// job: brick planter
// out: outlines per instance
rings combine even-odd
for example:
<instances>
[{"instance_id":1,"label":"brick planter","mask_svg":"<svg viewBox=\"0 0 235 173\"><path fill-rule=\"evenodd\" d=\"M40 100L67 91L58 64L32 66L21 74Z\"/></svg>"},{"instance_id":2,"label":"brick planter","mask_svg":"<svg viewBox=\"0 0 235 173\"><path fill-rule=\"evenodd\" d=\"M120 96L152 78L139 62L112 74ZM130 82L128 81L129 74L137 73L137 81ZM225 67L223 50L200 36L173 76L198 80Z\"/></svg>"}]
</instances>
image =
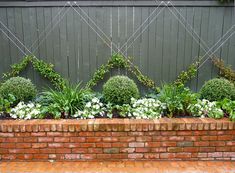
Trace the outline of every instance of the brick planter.
<instances>
[{"instance_id":1,"label":"brick planter","mask_svg":"<svg viewBox=\"0 0 235 173\"><path fill-rule=\"evenodd\" d=\"M235 160L235 123L225 119L220 120L188 118L172 119L163 118L159 120L140 120L118 119L74 120L8 120L0 121L0 159L3 161L18 161L28 160L33 161L62 160L131 160L224 160Z\"/></svg>"}]
</instances>

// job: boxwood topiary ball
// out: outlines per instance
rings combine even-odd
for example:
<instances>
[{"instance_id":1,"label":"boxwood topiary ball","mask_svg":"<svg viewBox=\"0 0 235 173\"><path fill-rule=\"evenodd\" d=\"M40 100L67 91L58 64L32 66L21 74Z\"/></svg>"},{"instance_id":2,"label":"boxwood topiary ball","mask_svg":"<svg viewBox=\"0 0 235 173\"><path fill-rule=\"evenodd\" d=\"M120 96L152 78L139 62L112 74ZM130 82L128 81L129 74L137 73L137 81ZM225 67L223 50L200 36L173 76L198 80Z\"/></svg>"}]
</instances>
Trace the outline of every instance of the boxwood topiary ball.
<instances>
[{"instance_id":1,"label":"boxwood topiary ball","mask_svg":"<svg viewBox=\"0 0 235 173\"><path fill-rule=\"evenodd\" d=\"M201 98L206 99L210 101L219 101L224 99L225 98L231 99L234 100L235 98L235 87L233 83L226 79L220 78L214 78L216 79L212 79L206 82L205 83L202 87L200 91L201 97Z\"/></svg>"},{"instance_id":2,"label":"boxwood topiary ball","mask_svg":"<svg viewBox=\"0 0 235 173\"><path fill-rule=\"evenodd\" d=\"M137 86L134 81L129 78L126 76L116 76L112 77L104 84L103 89L103 93L105 101L108 102L119 105L128 104L131 102L131 98L138 98L139 96L139 91Z\"/></svg>"},{"instance_id":3,"label":"boxwood topiary ball","mask_svg":"<svg viewBox=\"0 0 235 173\"><path fill-rule=\"evenodd\" d=\"M3 83L0 88L0 95L2 95L4 97L8 97L9 93L10 94L14 95L17 101L16 102L24 101L26 102L31 100L35 98L37 91L35 86L31 81L31 80L21 77L12 77Z\"/></svg>"}]
</instances>

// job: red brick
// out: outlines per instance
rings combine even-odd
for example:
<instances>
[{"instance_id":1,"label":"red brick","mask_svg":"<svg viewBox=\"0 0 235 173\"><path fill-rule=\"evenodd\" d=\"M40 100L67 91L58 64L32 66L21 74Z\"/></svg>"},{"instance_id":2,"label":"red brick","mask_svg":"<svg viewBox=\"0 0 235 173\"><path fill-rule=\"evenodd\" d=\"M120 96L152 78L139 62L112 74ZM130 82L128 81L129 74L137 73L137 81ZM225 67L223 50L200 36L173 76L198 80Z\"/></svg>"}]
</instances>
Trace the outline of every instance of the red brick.
<instances>
[{"instance_id":1,"label":"red brick","mask_svg":"<svg viewBox=\"0 0 235 173\"><path fill-rule=\"evenodd\" d=\"M226 142L226 145L229 146L235 146L235 141L230 141Z\"/></svg>"},{"instance_id":2,"label":"red brick","mask_svg":"<svg viewBox=\"0 0 235 173\"><path fill-rule=\"evenodd\" d=\"M137 148L136 147L135 152L139 153L143 153L150 152L150 148Z\"/></svg>"},{"instance_id":3,"label":"red brick","mask_svg":"<svg viewBox=\"0 0 235 173\"><path fill-rule=\"evenodd\" d=\"M120 137L117 139L121 142L134 142L135 141L135 137Z\"/></svg>"},{"instance_id":4,"label":"red brick","mask_svg":"<svg viewBox=\"0 0 235 173\"><path fill-rule=\"evenodd\" d=\"M136 141L139 142L145 142L153 140L152 139L152 137L148 136L143 136L141 137L136 137Z\"/></svg>"},{"instance_id":5,"label":"red brick","mask_svg":"<svg viewBox=\"0 0 235 173\"><path fill-rule=\"evenodd\" d=\"M88 148L88 153L95 154L102 154L103 150L102 148Z\"/></svg>"},{"instance_id":6,"label":"red brick","mask_svg":"<svg viewBox=\"0 0 235 173\"><path fill-rule=\"evenodd\" d=\"M71 153L71 149L69 148L56 148L56 153L60 153L58 154L65 153L69 153L67 154Z\"/></svg>"},{"instance_id":7,"label":"red brick","mask_svg":"<svg viewBox=\"0 0 235 173\"><path fill-rule=\"evenodd\" d=\"M145 147L160 147L161 146L161 142L146 142L145 145Z\"/></svg>"},{"instance_id":8,"label":"red brick","mask_svg":"<svg viewBox=\"0 0 235 173\"><path fill-rule=\"evenodd\" d=\"M16 159L16 155L14 154L2 154L1 157L2 159L7 160L15 160Z\"/></svg>"},{"instance_id":9,"label":"red brick","mask_svg":"<svg viewBox=\"0 0 235 173\"><path fill-rule=\"evenodd\" d=\"M129 143L129 147L144 147L144 143L142 142L131 142L133 143Z\"/></svg>"},{"instance_id":10,"label":"red brick","mask_svg":"<svg viewBox=\"0 0 235 173\"><path fill-rule=\"evenodd\" d=\"M33 158L33 154L18 154L16 158L22 160L32 160Z\"/></svg>"},{"instance_id":11,"label":"red brick","mask_svg":"<svg viewBox=\"0 0 235 173\"><path fill-rule=\"evenodd\" d=\"M47 154L34 154L33 157L35 159L40 159L38 160L42 159L45 160L43 159L48 159L49 157L49 155Z\"/></svg>"},{"instance_id":12,"label":"red brick","mask_svg":"<svg viewBox=\"0 0 235 173\"><path fill-rule=\"evenodd\" d=\"M139 159L143 158L143 154L128 154L128 158L133 159Z\"/></svg>"},{"instance_id":13,"label":"red brick","mask_svg":"<svg viewBox=\"0 0 235 173\"><path fill-rule=\"evenodd\" d=\"M166 147L172 147L177 146L177 143L175 142L161 142L161 146Z\"/></svg>"},{"instance_id":14,"label":"red brick","mask_svg":"<svg viewBox=\"0 0 235 173\"><path fill-rule=\"evenodd\" d=\"M160 153L160 158L163 159L170 159L175 158L175 153Z\"/></svg>"},{"instance_id":15,"label":"red brick","mask_svg":"<svg viewBox=\"0 0 235 173\"><path fill-rule=\"evenodd\" d=\"M103 148L108 148L112 146L111 143L96 143L96 145L95 143L96 147ZM114 142L113 144L115 144Z\"/></svg>"},{"instance_id":16,"label":"red brick","mask_svg":"<svg viewBox=\"0 0 235 173\"><path fill-rule=\"evenodd\" d=\"M47 136L51 136L54 137L59 136L63 136L63 132L47 132Z\"/></svg>"},{"instance_id":17,"label":"red brick","mask_svg":"<svg viewBox=\"0 0 235 173\"><path fill-rule=\"evenodd\" d=\"M43 148L47 147L47 143L32 143L32 148Z\"/></svg>"},{"instance_id":18,"label":"red brick","mask_svg":"<svg viewBox=\"0 0 235 173\"><path fill-rule=\"evenodd\" d=\"M112 133L110 132L95 132L95 136L101 137L104 136L102 137L108 136L112 136ZM115 133L117 132L112 132Z\"/></svg>"},{"instance_id":19,"label":"red brick","mask_svg":"<svg viewBox=\"0 0 235 173\"><path fill-rule=\"evenodd\" d=\"M97 159L110 159L111 158L111 154L97 154Z\"/></svg>"},{"instance_id":20,"label":"red brick","mask_svg":"<svg viewBox=\"0 0 235 173\"><path fill-rule=\"evenodd\" d=\"M75 160L80 159L80 154L65 154L65 159L68 160Z\"/></svg>"},{"instance_id":21,"label":"red brick","mask_svg":"<svg viewBox=\"0 0 235 173\"><path fill-rule=\"evenodd\" d=\"M31 148L31 143L16 143L16 148Z\"/></svg>"},{"instance_id":22,"label":"red brick","mask_svg":"<svg viewBox=\"0 0 235 173\"><path fill-rule=\"evenodd\" d=\"M79 136L94 136L94 132L79 132Z\"/></svg>"},{"instance_id":23,"label":"red brick","mask_svg":"<svg viewBox=\"0 0 235 173\"><path fill-rule=\"evenodd\" d=\"M66 148L76 148L80 147L80 143L64 143L63 147L64 146Z\"/></svg>"},{"instance_id":24,"label":"red brick","mask_svg":"<svg viewBox=\"0 0 235 173\"><path fill-rule=\"evenodd\" d=\"M161 131L161 135L164 136L176 136L176 131Z\"/></svg>"},{"instance_id":25,"label":"red brick","mask_svg":"<svg viewBox=\"0 0 235 173\"><path fill-rule=\"evenodd\" d=\"M193 135L193 131L177 131L177 136L188 136Z\"/></svg>"},{"instance_id":26,"label":"red brick","mask_svg":"<svg viewBox=\"0 0 235 173\"><path fill-rule=\"evenodd\" d=\"M52 154L56 152L57 151L53 148L42 148L44 149L39 149L40 153L45 153Z\"/></svg>"},{"instance_id":27,"label":"red brick","mask_svg":"<svg viewBox=\"0 0 235 173\"><path fill-rule=\"evenodd\" d=\"M102 141L101 140L101 138L99 137L87 137L86 140L86 142L94 143Z\"/></svg>"},{"instance_id":28,"label":"red brick","mask_svg":"<svg viewBox=\"0 0 235 173\"><path fill-rule=\"evenodd\" d=\"M72 151L72 153L88 153L88 149L86 148L73 148Z\"/></svg>"},{"instance_id":29,"label":"red brick","mask_svg":"<svg viewBox=\"0 0 235 173\"><path fill-rule=\"evenodd\" d=\"M111 136L118 137L116 136L122 137L127 136L127 132L112 132L111 131ZM110 135L106 135L106 136L110 136Z\"/></svg>"},{"instance_id":30,"label":"red brick","mask_svg":"<svg viewBox=\"0 0 235 173\"><path fill-rule=\"evenodd\" d=\"M103 142L117 142L118 140L118 138L116 137L103 137L102 141L103 139Z\"/></svg>"},{"instance_id":31,"label":"red brick","mask_svg":"<svg viewBox=\"0 0 235 173\"><path fill-rule=\"evenodd\" d=\"M14 137L14 133L1 133L0 131L0 137Z\"/></svg>"},{"instance_id":32,"label":"red brick","mask_svg":"<svg viewBox=\"0 0 235 173\"><path fill-rule=\"evenodd\" d=\"M167 139L170 141L183 141L184 139L184 137L180 136L171 136Z\"/></svg>"},{"instance_id":33,"label":"red brick","mask_svg":"<svg viewBox=\"0 0 235 173\"><path fill-rule=\"evenodd\" d=\"M223 155L223 153L221 152L214 152L212 153L208 153L208 157L222 157Z\"/></svg>"},{"instance_id":34,"label":"red brick","mask_svg":"<svg viewBox=\"0 0 235 173\"><path fill-rule=\"evenodd\" d=\"M55 137L54 140L54 142L69 142L70 140L70 138L68 137Z\"/></svg>"},{"instance_id":35,"label":"red brick","mask_svg":"<svg viewBox=\"0 0 235 173\"><path fill-rule=\"evenodd\" d=\"M167 150L167 148L165 147L159 147L157 148L150 148L151 150L151 152L158 152L156 153L162 152L166 152Z\"/></svg>"},{"instance_id":36,"label":"red brick","mask_svg":"<svg viewBox=\"0 0 235 173\"><path fill-rule=\"evenodd\" d=\"M37 137L26 137L25 139L24 137L24 142L37 142Z\"/></svg>"},{"instance_id":37,"label":"red brick","mask_svg":"<svg viewBox=\"0 0 235 173\"><path fill-rule=\"evenodd\" d=\"M35 132L31 133L31 136L46 136L46 132L38 132L34 133Z\"/></svg>"},{"instance_id":38,"label":"red brick","mask_svg":"<svg viewBox=\"0 0 235 173\"><path fill-rule=\"evenodd\" d=\"M175 157L178 158L183 158L181 159L186 158L191 158L191 153L175 153Z\"/></svg>"},{"instance_id":39,"label":"red brick","mask_svg":"<svg viewBox=\"0 0 235 173\"><path fill-rule=\"evenodd\" d=\"M128 147L128 143L112 143L112 147L117 147L119 148L124 147Z\"/></svg>"},{"instance_id":40,"label":"red brick","mask_svg":"<svg viewBox=\"0 0 235 173\"><path fill-rule=\"evenodd\" d=\"M135 152L135 148L120 148L120 153L134 153Z\"/></svg>"},{"instance_id":41,"label":"red brick","mask_svg":"<svg viewBox=\"0 0 235 173\"><path fill-rule=\"evenodd\" d=\"M51 148L60 148L64 147L64 144L62 143L48 143L48 147Z\"/></svg>"},{"instance_id":42,"label":"red brick","mask_svg":"<svg viewBox=\"0 0 235 173\"><path fill-rule=\"evenodd\" d=\"M157 159L161 156L158 156L161 154L155 153L145 153L144 156L145 159Z\"/></svg>"},{"instance_id":43,"label":"red brick","mask_svg":"<svg viewBox=\"0 0 235 173\"><path fill-rule=\"evenodd\" d=\"M5 138L4 142L15 143L23 142L23 138Z\"/></svg>"},{"instance_id":44,"label":"red brick","mask_svg":"<svg viewBox=\"0 0 235 173\"><path fill-rule=\"evenodd\" d=\"M200 136L185 136L185 139L183 140L188 141L200 141Z\"/></svg>"},{"instance_id":45,"label":"red brick","mask_svg":"<svg viewBox=\"0 0 235 173\"><path fill-rule=\"evenodd\" d=\"M217 140L217 136L201 136L201 140L206 141L213 141Z\"/></svg>"},{"instance_id":46,"label":"red brick","mask_svg":"<svg viewBox=\"0 0 235 173\"><path fill-rule=\"evenodd\" d=\"M128 155L126 154L112 154L111 159L127 159L128 157Z\"/></svg>"},{"instance_id":47,"label":"red brick","mask_svg":"<svg viewBox=\"0 0 235 173\"><path fill-rule=\"evenodd\" d=\"M81 154L81 159L89 160L96 159L96 154Z\"/></svg>"},{"instance_id":48,"label":"red brick","mask_svg":"<svg viewBox=\"0 0 235 173\"><path fill-rule=\"evenodd\" d=\"M199 136L203 136L208 134L208 131L194 131L194 135Z\"/></svg>"},{"instance_id":49,"label":"red brick","mask_svg":"<svg viewBox=\"0 0 235 173\"><path fill-rule=\"evenodd\" d=\"M170 152L176 153L177 152L183 152L183 148L179 147L168 147L167 151Z\"/></svg>"},{"instance_id":50,"label":"red brick","mask_svg":"<svg viewBox=\"0 0 235 173\"><path fill-rule=\"evenodd\" d=\"M202 152L214 152L215 151L215 147L200 147L199 151Z\"/></svg>"},{"instance_id":51,"label":"red brick","mask_svg":"<svg viewBox=\"0 0 235 173\"><path fill-rule=\"evenodd\" d=\"M199 151L199 147L184 147L183 150L185 152L197 153Z\"/></svg>"},{"instance_id":52,"label":"red brick","mask_svg":"<svg viewBox=\"0 0 235 173\"><path fill-rule=\"evenodd\" d=\"M38 142L53 142L53 137L38 137Z\"/></svg>"},{"instance_id":53,"label":"red brick","mask_svg":"<svg viewBox=\"0 0 235 173\"><path fill-rule=\"evenodd\" d=\"M218 140L225 141L233 140L233 136L231 135L226 135L220 136L219 134L218 139Z\"/></svg>"},{"instance_id":54,"label":"red brick","mask_svg":"<svg viewBox=\"0 0 235 173\"><path fill-rule=\"evenodd\" d=\"M209 146L211 144L207 141L201 141L197 142L194 142L194 146Z\"/></svg>"},{"instance_id":55,"label":"red brick","mask_svg":"<svg viewBox=\"0 0 235 173\"><path fill-rule=\"evenodd\" d=\"M91 147L95 147L95 143L82 143L81 142L80 147L88 148Z\"/></svg>"},{"instance_id":56,"label":"red brick","mask_svg":"<svg viewBox=\"0 0 235 173\"><path fill-rule=\"evenodd\" d=\"M70 142L80 142L78 143L82 142L85 142L86 138L84 137L70 137Z\"/></svg>"},{"instance_id":57,"label":"red brick","mask_svg":"<svg viewBox=\"0 0 235 173\"><path fill-rule=\"evenodd\" d=\"M225 142L223 141L210 141L210 146L225 146Z\"/></svg>"},{"instance_id":58,"label":"red brick","mask_svg":"<svg viewBox=\"0 0 235 173\"><path fill-rule=\"evenodd\" d=\"M227 152L230 151L231 151L231 147L228 147L224 146L222 147L216 147L216 151L218 151L222 152L222 151L226 152L227 150Z\"/></svg>"}]
</instances>

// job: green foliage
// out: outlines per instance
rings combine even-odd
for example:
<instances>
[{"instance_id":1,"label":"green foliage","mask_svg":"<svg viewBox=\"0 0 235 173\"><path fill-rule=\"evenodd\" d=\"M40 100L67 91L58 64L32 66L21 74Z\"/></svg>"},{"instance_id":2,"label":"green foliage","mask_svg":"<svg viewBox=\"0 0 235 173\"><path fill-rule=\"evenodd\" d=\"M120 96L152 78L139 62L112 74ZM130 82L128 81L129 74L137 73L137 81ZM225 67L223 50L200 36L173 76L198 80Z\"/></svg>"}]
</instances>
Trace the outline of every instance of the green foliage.
<instances>
[{"instance_id":1,"label":"green foliage","mask_svg":"<svg viewBox=\"0 0 235 173\"><path fill-rule=\"evenodd\" d=\"M11 107L14 103L16 100L15 96L11 94L10 94L6 97L5 98L0 95L0 113L3 112L10 113Z\"/></svg>"},{"instance_id":2,"label":"green foliage","mask_svg":"<svg viewBox=\"0 0 235 173\"><path fill-rule=\"evenodd\" d=\"M223 117L224 115L223 110L219 107L218 107L216 102L211 102L205 99L201 100L198 99L196 103L188 105L188 109L193 116L198 116L203 118L207 116L211 118L213 118L218 119Z\"/></svg>"},{"instance_id":3,"label":"green foliage","mask_svg":"<svg viewBox=\"0 0 235 173\"><path fill-rule=\"evenodd\" d=\"M231 121L235 121L235 101L233 101L229 99L225 98L224 100L217 102L217 105L220 107L228 114Z\"/></svg>"},{"instance_id":4,"label":"green foliage","mask_svg":"<svg viewBox=\"0 0 235 173\"><path fill-rule=\"evenodd\" d=\"M173 115L181 113L185 113L188 112L187 108L189 107L187 106L196 102L198 97L197 94L192 93L189 88L186 88L181 85L182 86L168 85L164 85L159 95L159 99L161 102L166 104L167 109L167 113L168 117L173 117Z\"/></svg>"},{"instance_id":5,"label":"green foliage","mask_svg":"<svg viewBox=\"0 0 235 173\"><path fill-rule=\"evenodd\" d=\"M56 119L60 118L62 115L66 117L67 118L72 115L77 111L80 109L83 109L84 105L92 96L91 92L80 87L80 84L73 86L68 84L60 91L51 89L47 91L43 92L39 102L43 107L42 113L44 114L49 113L53 115Z\"/></svg>"},{"instance_id":6,"label":"green foliage","mask_svg":"<svg viewBox=\"0 0 235 173\"><path fill-rule=\"evenodd\" d=\"M21 101L26 101L26 102L31 100L35 98L37 91L35 86L31 81L31 80L23 78L24 77L12 77L3 83L0 88L0 96L1 94L4 98L8 98L9 95L13 95L16 98L15 103L17 103Z\"/></svg>"},{"instance_id":7,"label":"green foliage","mask_svg":"<svg viewBox=\"0 0 235 173\"><path fill-rule=\"evenodd\" d=\"M214 65L218 68L219 68L219 75L231 81L235 82L235 72L232 68L231 70L231 66L226 66L224 63L224 61L218 58L213 58L212 61Z\"/></svg>"},{"instance_id":8,"label":"green foliage","mask_svg":"<svg viewBox=\"0 0 235 173\"><path fill-rule=\"evenodd\" d=\"M119 105L128 104L131 102L131 98L138 98L139 96L139 91L137 86L134 81L130 79L126 76L116 76L112 77L104 84L103 89L103 93L105 101L110 103Z\"/></svg>"},{"instance_id":9,"label":"green foliage","mask_svg":"<svg viewBox=\"0 0 235 173\"><path fill-rule=\"evenodd\" d=\"M20 74L20 72L24 70L30 62L31 62L35 70L39 72L42 76L46 78L58 89L62 89L65 85L65 81L62 77L61 75L54 71L53 67L55 67L53 65L49 63L49 64L45 62L42 60L37 59L35 56L25 56L22 61L17 64L13 64L11 67L11 71L3 75L4 78L14 77Z\"/></svg>"},{"instance_id":10,"label":"green foliage","mask_svg":"<svg viewBox=\"0 0 235 173\"><path fill-rule=\"evenodd\" d=\"M174 84L178 86L180 85L184 85L191 79L196 76L197 70L198 64L199 66L200 61L196 61L196 62L190 65L186 71L182 71L177 78L174 83Z\"/></svg>"},{"instance_id":11,"label":"green foliage","mask_svg":"<svg viewBox=\"0 0 235 173\"><path fill-rule=\"evenodd\" d=\"M92 78L87 84L86 86L89 88L96 86L99 81L104 79L105 74L109 73L111 69L119 67L120 68L125 68L131 73L136 76L136 77L143 85L147 87L155 90L159 90L156 86L153 80L152 80L146 76L141 73L137 66L133 66L130 58L125 58L121 55L120 54L116 54L111 57L111 58L108 62L108 63L101 66L94 74Z\"/></svg>"},{"instance_id":12,"label":"green foliage","mask_svg":"<svg viewBox=\"0 0 235 173\"><path fill-rule=\"evenodd\" d=\"M221 78L216 78L211 80L210 80L206 82L205 83L202 87L200 91L201 97L201 98L206 99L210 101L219 101L225 99L223 98L233 99L231 100L235 99L235 88L234 84L229 81L229 80Z\"/></svg>"}]
</instances>

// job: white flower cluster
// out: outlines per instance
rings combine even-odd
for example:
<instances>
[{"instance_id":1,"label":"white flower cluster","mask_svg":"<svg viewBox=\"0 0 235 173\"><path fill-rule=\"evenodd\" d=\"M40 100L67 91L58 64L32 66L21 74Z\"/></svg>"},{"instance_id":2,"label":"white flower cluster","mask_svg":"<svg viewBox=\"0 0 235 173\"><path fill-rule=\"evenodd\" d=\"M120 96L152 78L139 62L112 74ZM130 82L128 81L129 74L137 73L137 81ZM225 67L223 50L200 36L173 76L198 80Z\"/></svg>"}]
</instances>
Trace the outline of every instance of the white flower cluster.
<instances>
[{"instance_id":1,"label":"white flower cluster","mask_svg":"<svg viewBox=\"0 0 235 173\"><path fill-rule=\"evenodd\" d=\"M105 108L104 106L97 97L94 97L90 102L86 103L85 108L84 106L84 110L78 110L76 114L72 115L73 117L78 118L84 119L91 118L95 118L96 115L99 115L104 116L105 112Z\"/></svg>"},{"instance_id":2,"label":"white flower cluster","mask_svg":"<svg viewBox=\"0 0 235 173\"><path fill-rule=\"evenodd\" d=\"M163 110L166 109L166 105L160 101L152 98L146 98L135 100L137 99L132 98L131 102L132 106L131 114L137 119L150 119L161 118L162 114L163 114ZM130 114L127 115L130 116Z\"/></svg>"},{"instance_id":3,"label":"white flower cluster","mask_svg":"<svg viewBox=\"0 0 235 173\"><path fill-rule=\"evenodd\" d=\"M41 105L32 103L27 103L27 104L23 102L19 102L17 106L11 109L10 116L15 119L19 118L20 119L25 119L25 120L34 118L38 118L40 115L40 111Z\"/></svg>"},{"instance_id":4,"label":"white flower cluster","mask_svg":"<svg viewBox=\"0 0 235 173\"><path fill-rule=\"evenodd\" d=\"M205 99L201 100L198 100L196 104L193 104L189 105L188 109L193 115L194 116L201 116L199 117L203 118L207 116L213 118L219 118L223 117L223 110L217 107L217 106L216 102L211 102Z\"/></svg>"}]
</instances>

